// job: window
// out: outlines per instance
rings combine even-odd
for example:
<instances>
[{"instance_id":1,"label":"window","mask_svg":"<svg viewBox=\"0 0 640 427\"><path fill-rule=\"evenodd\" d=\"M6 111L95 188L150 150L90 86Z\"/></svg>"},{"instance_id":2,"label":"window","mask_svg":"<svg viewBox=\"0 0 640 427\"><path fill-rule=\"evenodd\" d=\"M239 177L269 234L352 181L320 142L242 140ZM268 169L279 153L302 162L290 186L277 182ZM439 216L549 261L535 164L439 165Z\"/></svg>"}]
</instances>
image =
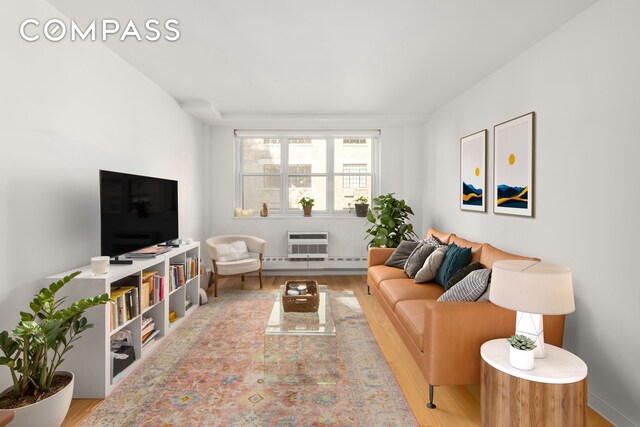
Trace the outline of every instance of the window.
<instances>
[{"instance_id":1,"label":"window","mask_svg":"<svg viewBox=\"0 0 640 427\"><path fill-rule=\"evenodd\" d=\"M343 188L366 188L366 176L345 175L343 178ZM350 174L362 173L366 173L366 164L343 164L343 172Z\"/></svg>"},{"instance_id":2,"label":"window","mask_svg":"<svg viewBox=\"0 0 640 427\"><path fill-rule=\"evenodd\" d=\"M352 137L345 137L325 133L310 137L297 135L292 131L285 131L280 135L259 135L259 132L236 131L236 159L239 171L236 188L236 192L239 208L257 210L266 202L270 212L278 214L299 213L301 208L298 202L303 196L315 199L314 212L337 213L347 212L353 208L354 200L362 196L370 199L374 193L375 163L377 156L377 133L369 132Z\"/></svg>"}]
</instances>

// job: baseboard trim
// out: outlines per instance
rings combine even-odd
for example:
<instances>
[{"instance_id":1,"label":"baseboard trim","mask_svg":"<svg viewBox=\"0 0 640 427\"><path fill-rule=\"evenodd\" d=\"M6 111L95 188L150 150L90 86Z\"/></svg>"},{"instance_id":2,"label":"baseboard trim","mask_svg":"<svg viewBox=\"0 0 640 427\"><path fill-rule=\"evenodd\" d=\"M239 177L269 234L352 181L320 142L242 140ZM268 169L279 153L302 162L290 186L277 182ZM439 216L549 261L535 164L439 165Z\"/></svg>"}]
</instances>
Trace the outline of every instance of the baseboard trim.
<instances>
[{"instance_id":1,"label":"baseboard trim","mask_svg":"<svg viewBox=\"0 0 640 427\"><path fill-rule=\"evenodd\" d=\"M348 269L326 270L300 269L302 270L263 270L263 275L266 276L329 276L354 275L367 275L367 269Z\"/></svg>"},{"instance_id":2,"label":"baseboard trim","mask_svg":"<svg viewBox=\"0 0 640 427\"><path fill-rule=\"evenodd\" d=\"M590 390L588 392L588 403L590 407L614 425L621 427L640 427L640 422L633 420L618 408L605 400L596 393Z\"/></svg>"}]
</instances>

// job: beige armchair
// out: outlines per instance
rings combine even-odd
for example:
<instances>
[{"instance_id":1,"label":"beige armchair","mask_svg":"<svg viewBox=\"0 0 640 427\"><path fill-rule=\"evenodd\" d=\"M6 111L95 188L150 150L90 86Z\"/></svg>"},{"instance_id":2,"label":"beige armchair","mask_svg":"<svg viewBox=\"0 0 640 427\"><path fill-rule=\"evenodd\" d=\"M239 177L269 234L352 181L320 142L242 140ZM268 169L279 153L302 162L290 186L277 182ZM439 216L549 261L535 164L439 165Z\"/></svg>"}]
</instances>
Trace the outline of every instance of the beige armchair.
<instances>
[{"instance_id":1,"label":"beige armchair","mask_svg":"<svg viewBox=\"0 0 640 427\"><path fill-rule=\"evenodd\" d=\"M257 271L259 276L260 288L262 288L262 261L266 246L266 242L259 238L251 236L241 235L225 235L221 236L212 237L206 240L207 247L213 266L213 270L210 275L209 280L209 286L214 283L214 297L217 297L218 277L240 275L243 282L245 274ZM222 261L219 256L218 249L219 245L226 244L231 244L242 240L246 245L249 252L249 258L230 261Z\"/></svg>"}]
</instances>

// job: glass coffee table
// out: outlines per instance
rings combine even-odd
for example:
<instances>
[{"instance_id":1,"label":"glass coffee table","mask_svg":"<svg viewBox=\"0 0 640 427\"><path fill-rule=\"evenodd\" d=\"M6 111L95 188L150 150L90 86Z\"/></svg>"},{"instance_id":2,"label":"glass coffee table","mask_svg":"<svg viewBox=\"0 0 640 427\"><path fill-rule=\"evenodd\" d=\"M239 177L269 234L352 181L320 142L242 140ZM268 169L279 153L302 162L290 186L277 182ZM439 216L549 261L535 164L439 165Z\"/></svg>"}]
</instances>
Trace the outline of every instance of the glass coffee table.
<instances>
[{"instance_id":1,"label":"glass coffee table","mask_svg":"<svg viewBox=\"0 0 640 427\"><path fill-rule=\"evenodd\" d=\"M334 384L338 378L337 350L336 331L327 289L327 285L319 285L318 290L320 299L318 312L307 313L289 312L284 312L282 303L283 285L279 290L266 326L264 336L264 364L265 382L270 383L301 384Z\"/></svg>"}]
</instances>

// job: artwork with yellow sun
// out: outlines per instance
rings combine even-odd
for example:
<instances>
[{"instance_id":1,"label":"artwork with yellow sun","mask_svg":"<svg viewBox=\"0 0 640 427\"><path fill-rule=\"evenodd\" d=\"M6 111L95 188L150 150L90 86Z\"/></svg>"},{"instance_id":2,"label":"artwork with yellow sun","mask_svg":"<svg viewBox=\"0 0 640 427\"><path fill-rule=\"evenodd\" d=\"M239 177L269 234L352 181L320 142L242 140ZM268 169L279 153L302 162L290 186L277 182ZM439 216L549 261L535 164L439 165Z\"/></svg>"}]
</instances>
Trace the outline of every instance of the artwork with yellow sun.
<instances>
[{"instance_id":1,"label":"artwork with yellow sun","mask_svg":"<svg viewBox=\"0 0 640 427\"><path fill-rule=\"evenodd\" d=\"M485 212L486 208L486 145L487 131L486 129L461 138L460 149L460 209Z\"/></svg>"},{"instance_id":2,"label":"artwork with yellow sun","mask_svg":"<svg viewBox=\"0 0 640 427\"><path fill-rule=\"evenodd\" d=\"M535 113L532 112L495 126L494 133L494 212L524 216L533 216L532 202L533 198L533 159L534 125Z\"/></svg>"}]
</instances>

